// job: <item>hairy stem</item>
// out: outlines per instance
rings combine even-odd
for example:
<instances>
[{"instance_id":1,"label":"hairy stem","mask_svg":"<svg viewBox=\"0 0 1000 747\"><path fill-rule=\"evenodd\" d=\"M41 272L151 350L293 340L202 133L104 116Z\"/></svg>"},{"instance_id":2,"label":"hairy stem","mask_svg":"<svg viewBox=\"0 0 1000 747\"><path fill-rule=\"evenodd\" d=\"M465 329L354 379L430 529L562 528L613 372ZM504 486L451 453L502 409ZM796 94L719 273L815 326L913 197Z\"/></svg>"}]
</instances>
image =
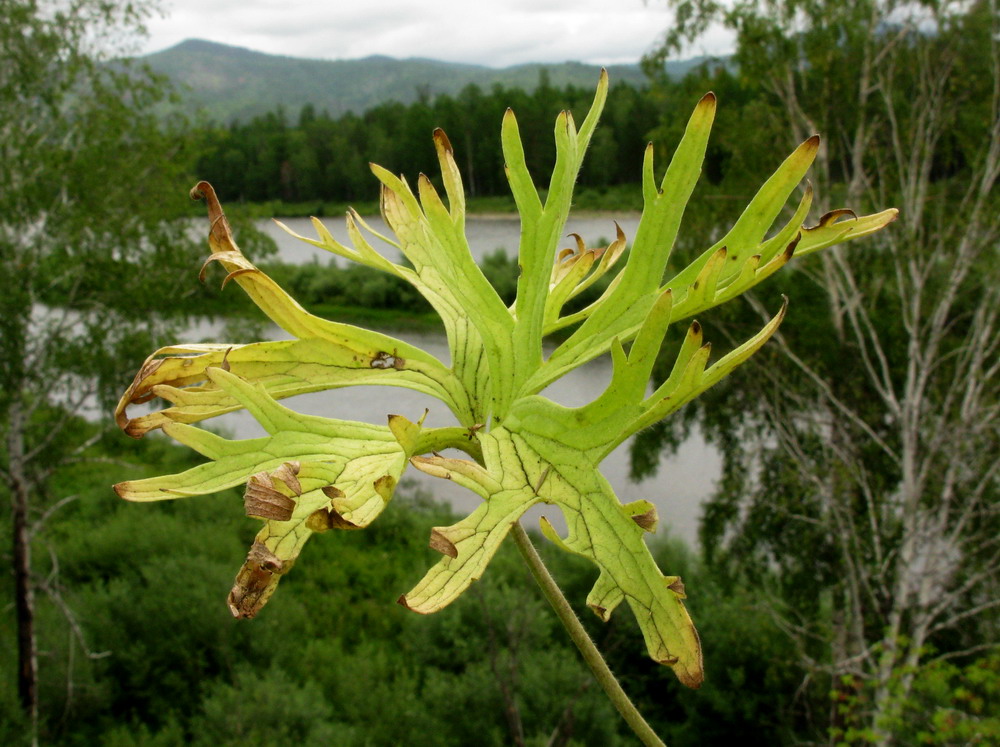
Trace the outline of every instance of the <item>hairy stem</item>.
<instances>
[{"instance_id":1,"label":"hairy stem","mask_svg":"<svg viewBox=\"0 0 1000 747\"><path fill-rule=\"evenodd\" d=\"M511 534L532 574L597 680L615 707L644 745L665 747L663 742L644 719L622 688L594 643L575 614L558 585L549 572L527 534L519 523L515 522L512 527Z\"/></svg>"}]
</instances>

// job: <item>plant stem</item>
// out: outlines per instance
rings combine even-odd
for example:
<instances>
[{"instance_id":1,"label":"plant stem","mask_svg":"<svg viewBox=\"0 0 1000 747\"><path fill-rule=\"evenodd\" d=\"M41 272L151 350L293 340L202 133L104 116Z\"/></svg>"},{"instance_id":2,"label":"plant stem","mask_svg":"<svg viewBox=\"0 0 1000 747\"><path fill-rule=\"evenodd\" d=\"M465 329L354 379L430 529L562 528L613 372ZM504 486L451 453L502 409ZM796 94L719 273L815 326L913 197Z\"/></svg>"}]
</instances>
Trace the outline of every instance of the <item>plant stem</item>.
<instances>
[{"instance_id":1,"label":"plant stem","mask_svg":"<svg viewBox=\"0 0 1000 747\"><path fill-rule=\"evenodd\" d=\"M641 741L648 746L666 747L663 742L644 719L622 688L601 654L569 604L558 585L549 572L527 534L519 522L515 522L512 527L511 534L532 574L597 680L615 707Z\"/></svg>"}]
</instances>

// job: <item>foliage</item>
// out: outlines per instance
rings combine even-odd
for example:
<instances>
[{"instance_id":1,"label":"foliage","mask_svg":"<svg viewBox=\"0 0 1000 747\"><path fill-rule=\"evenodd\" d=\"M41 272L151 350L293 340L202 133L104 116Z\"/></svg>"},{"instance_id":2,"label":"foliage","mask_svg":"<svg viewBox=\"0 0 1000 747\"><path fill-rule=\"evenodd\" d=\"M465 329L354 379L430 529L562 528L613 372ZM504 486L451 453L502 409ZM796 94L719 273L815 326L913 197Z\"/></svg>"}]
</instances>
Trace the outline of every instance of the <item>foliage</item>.
<instances>
[{"instance_id":1,"label":"foliage","mask_svg":"<svg viewBox=\"0 0 1000 747\"><path fill-rule=\"evenodd\" d=\"M890 684L891 700L882 713L881 729L893 734L901 744L927 745L993 744L1000 735L1000 668L1000 654L994 651L960 666L948 660L936 659L911 671L897 669ZM874 687L845 674L838 687L831 692L836 707L843 717L842 725L831 730L831 736L839 744L868 744L880 741L880 731L870 728L865 716L876 693Z\"/></svg>"},{"instance_id":2,"label":"foliage","mask_svg":"<svg viewBox=\"0 0 1000 747\"><path fill-rule=\"evenodd\" d=\"M890 711L893 722L886 727L898 735L901 743L946 745L957 744L986 744L1000 740L1000 654L995 651L960 666L950 661L935 660L917 670L912 687L899 687L902 683L895 683L899 690L899 700Z\"/></svg>"},{"instance_id":3,"label":"foliage","mask_svg":"<svg viewBox=\"0 0 1000 747\"><path fill-rule=\"evenodd\" d=\"M414 571L438 559L419 538L460 518L397 490L397 506L366 531L315 544L276 606L249 628L234 624L219 604L232 556L253 540L243 518L194 501L137 508L110 503L105 484L121 477L123 460L141 465L129 479L193 469L195 458L178 453L163 438L124 444L102 440L94 427L66 414L64 399L39 403L27 423L29 442L44 443L32 496L34 578L42 582L37 609L41 735L47 744L161 744L198 740L200 732L224 745L255 729L252 740L285 741L290 736L349 744L411 741L417 728L427 742L615 743L625 740L503 545L491 569L446 614L413 621L381 601L416 582ZM641 634L633 619L615 615L606 625L590 615L587 628L668 744L882 741L891 733L899 743L988 743L994 732L998 680L993 654L954 655L997 640L989 588L963 595L955 613L986 609L934 635L919 664L894 667L882 690L883 713L875 723L879 682L858 670L837 676L838 647L859 630L874 644L885 631L880 614L905 594L866 604L862 625L847 612L846 573L871 560L869 549L845 564L836 540L844 535L818 522L830 516L814 483L804 479L787 451L751 451L771 444L767 421L756 420L763 394L799 395L811 381L772 346L673 418L640 432L637 468L699 420L729 457L719 496L707 507L703 546L708 566L677 549L653 546L659 566L681 575L696 593L686 602L705 642L705 684L688 692L665 668L650 668L633 641ZM595 131L573 202L575 209L632 208L627 191L641 164L635 143L652 138L656 157L667 157L685 132L673 112L713 89L722 102L703 164L703 181L671 256L669 277L718 239L735 202L772 166L774 143L820 130L825 135L811 178L821 186L817 202L844 194L851 204L895 204L892 132L919 132L921 110L942 114L939 144L931 159L926 200L909 203L894 238L905 254L945 223L965 227L964 193L991 138L991 3L966 4L967 20L944 36L934 58L949 72L946 104L926 106L917 95L927 47L914 44L897 57L891 97L870 78L867 104L854 103L864 72L865 43L885 39L858 14L871 5L833 6L817 34L786 33L782 44L754 58L751 44L737 67L712 63L682 81L658 80L649 92L618 86L610 91L605 123ZM11 372L18 339L46 348L48 338L14 335L25 297L53 309L46 332L57 333L63 308L94 315L92 338L58 337L60 354L34 358L82 374L66 387L84 397L95 373L103 390L152 343L131 322L155 331L167 324L161 313L231 310L243 300L198 289L183 280L190 260L181 233L162 223L162 241L100 239L86 232L130 222L150 206L169 217L186 209L163 203L175 188L155 180L182 171L188 144L175 130L160 131L159 152L122 149L116 118L123 112L110 94L104 111L73 110L46 34L30 48L18 35L26 3L4 5L3 48L16 63L1 67L6 119L2 201L6 224L19 226L3 236L29 237L46 250L28 265L34 285L3 267L10 278L0 325L2 371ZM323 188L339 202L367 197L365 164L352 157L376 152L393 170L429 171L431 124L444 123L464 156L458 160L466 185L479 193L468 209L502 209L501 149L480 136L514 98L531 171L548 171L554 159L549 120L560 106L580 114L587 103L580 89L556 89L546 98L474 88L408 105L382 107L370 117L331 118L313 108L294 118L278 112L232 128L213 127L200 137L203 171L223 193L255 200L254 194L301 198L300 214L341 213L316 192L330 174L324 159L346 164ZM779 334L800 360L832 382L882 439L895 443L892 420L879 405L878 392L857 365L861 348L838 335L816 260L778 275L767 292L795 300ZM314 313L335 314L323 295L362 287L364 300L424 304L410 285L355 265L344 269L263 266ZM891 362L908 356L904 296L894 285L888 240L851 265ZM947 319L950 369L980 309L989 309L996 263L981 261L959 288L956 313ZM0 742L18 744L30 736L31 724L19 710L14 656L0 658ZM753 309L730 304L701 319L705 338L738 341L754 335L761 317ZM571 597L582 601L594 583L592 564L549 548L545 558ZM871 485L889 494L899 472L866 435L850 436ZM506 305L516 291L516 260L491 258L482 270ZM176 268L154 275L137 271L131 249L163 245L155 266L176 260ZM852 192L852 145L861 122L869 145L860 192ZM669 328L653 378L668 378L685 329ZM826 446L806 420L796 421L798 454L824 458ZM15 220L39 206L54 228L40 241ZM14 605L0 616L0 647L16 650ZM161 95L150 78L132 79L151 86L132 102L154 108ZM786 105L785 72L811 125ZM850 475L850 467L817 461L816 475ZM989 444L963 468L970 475L996 450ZM910 204L926 205L934 222L910 220ZM228 182L220 142L233 171L260 172ZM937 257L953 258L954 238L940 239ZM891 102L903 116L893 129L881 103ZM13 577L0 578L0 597L14 599ZM21 392L16 383L0 390L7 407ZM995 526L972 521L995 548ZM262 252L237 233L246 254L260 260ZM605 290L599 280L575 314ZM42 377L29 394L56 392ZM4 431L0 458L10 455L10 430ZM948 287L947 279L931 273L933 291ZM0 515L0 533L12 530L7 513ZM268 708L267 724L246 719ZM438 708L445 692L459 708ZM761 385L761 371L774 373L773 385ZM88 361L92 353L109 353L104 362Z\"/></svg>"},{"instance_id":4,"label":"foliage","mask_svg":"<svg viewBox=\"0 0 1000 747\"><path fill-rule=\"evenodd\" d=\"M68 623L46 597L39 601L46 666L41 667L43 742L55 745L179 745L211 734L218 745L241 744L241 730L256 729L263 739L303 728L301 714L312 709L310 729L321 736L335 730L335 744L392 744L403 740L446 745L514 743L506 703L515 703L526 744L545 744L558 728L555 743L598 745L631 744L538 594L516 553L505 542L486 576L444 614L421 619L381 600L409 584L434 554L423 541L431 527L457 520L448 509L404 484L397 491L395 508L364 532L345 533L339 542L317 542L282 593L281 602L249 627L232 620L219 600L231 583L230 557L253 535L253 521L235 513L221 517L214 503L191 501L139 506L117 501L106 486L129 464L129 478L194 467L199 457L162 439L104 439L97 446L102 461L62 468L54 477L53 491L62 495L70 485L82 497L52 519L47 537L60 564L65 593L92 650L103 656L91 660L75 648ZM658 564L678 570L698 593L690 604L707 641L706 664L711 674L700 691L686 691L667 670L652 669L635 648L636 624L624 615L605 624L589 613L589 629L670 745L736 742L757 734L761 743L778 744L797 681L782 664L786 642L748 596L720 588L689 551L653 542ZM6 745L24 744L26 731L17 714L13 656L0 659L0 725ZM540 549L562 585L582 602L594 577L589 563L549 545ZM13 646L11 618L0 618L0 646ZM288 698L264 711L251 710L268 703L278 685ZM240 498L231 490L214 498L228 504ZM82 436L95 432L95 426L79 422ZM8 595L10 580L0 579L0 595ZM37 572L52 573L44 555Z\"/></svg>"},{"instance_id":5,"label":"foliage","mask_svg":"<svg viewBox=\"0 0 1000 747\"><path fill-rule=\"evenodd\" d=\"M714 568L732 580L761 590L799 649L807 707L813 707L815 731L854 731L882 745L901 739L899 722L887 716L936 657L972 656L996 636L1000 499L997 466L1000 296L996 248L1000 227L996 182L1000 169L1000 18L995 3L764 1L746 0L731 4L675 2L680 22L667 41L680 42L714 19L739 33L740 87L756 93L748 103L747 120L762 123L763 131L830 132L813 175L826 194L843 194L851 204L897 204L903 217L897 229L878 236L863 262L837 251L775 281L805 305L803 314L788 322L757 370L772 382L762 398L738 385L699 403L698 420L722 448L726 465L719 492L707 508L702 540ZM711 325L720 334L737 336L760 319L763 307L752 297L750 310L724 310ZM667 424L645 435L643 448L674 445L684 432ZM830 689L852 702L850 713L822 708ZM648 452L639 467L656 464Z\"/></svg>"},{"instance_id":6,"label":"foliage","mask_svg":"<svg viewBox=\"0 0 1000 747\"><path fill-rule=\"evenodd\" d=\"M65 467L56 475L53 491L73 485L83 495L54 520L49 535L67 596L97 658L82 657L66 621L48 599L40 600L41 631L49 665L42 668L43 733L48 744L179 744L191 741L240 744L251 729L266 742L287 733L307 733L307 743L334 732L338 744L391 744L427 733L426 743L462 745L479 735L478 742L499 745L511 742L494 664L517 672L508 689L521 709L522 734L534 744L557 732L582 744L621 744L609 707L594 688L585 687L588 675L529 585L528 575L509 546L498 555L489 578L455 606L453 615L422 619L372 598L413 581L413 572L433 554L423 540L431 526L456 519L446 508L404 484L397 493L398 508L368 531L346 534L340 543L319 543L272 613L248 628L235 622L218 599L231 583L227 561L252 534L251 521L235 513L221 521L213 505L197 502L163 503L147 508L117 502L106 486L127 461L133 477L194 466L197 456L157 438L133 442L103 440L98 446L106 461ZM14 695L0 701L0 723L10 727L8 744L23 744L27 732L19 727ZM7 617L0 626L0 643L7 647L14 634ZM2 682L13 682L13 660L0 660ZM454 712L452 691L463 694L461 714ZM47 575L55 570L42 557L37 572ZM586 583L585 568L566 571ZM216 497L227 502L240 499L231 492ZM94 433L94 426L78 422L83 433Z\"/></svg>"},{"instance_id":7,"label":"foliage","mask_svg":"<svg viewBox=\"0 0 1000 747\"><path fill-rule=\"evenodd\" d=\"M772 239L763 238L817 153L817 138L808 139L778 168L728 234L665 284L660 283L686 204L698 177L715 111L715 96L702 97L660 185L655 184L652 149L645 151L642 190L646 208L626 266L594 304L561 316L564 303L599 279L625 251L624 234L606 248L555 254L581 164L608 92L603 75L595 100L579 131L567 111L556 119L556 164L544 204L533 186L517 121L508 109L501 136L511 188L523 219L516 298L509 308L472 260L464 236L464 192L450 141L439 129L434 138L450 208L423 175L418 182L419 200L404 181L377 165L371 168L382 184L382 212L410 266L392 264L374 250L359 230L367 225L356 213L347 217L353 249L339 244L316 219L317 238L306 241L409 282L430 302L444 322L451 354L450 368L419 349L381 334L319 319L307 313L239 252L211 186L202 181L193 192L209 201L211 261L218 261L268 315L297 339L270 343L168 347L151 356L119 403L116 416L124 431L137 437L156 427L212 460L184 473L117 484L117 493L128 500L153 501L215 492L246 482L245 511L265 521L228 597L234 617L252 617L260 612L312 533L366 527L382 512L407 465L462 484L485 500L466 520L432 529L430 546L445 556L399 602L420 613L434 612L456 600L481 574L525 509L541 501L559 506L567 520L570 536L564 540L543 520L542 532L561 549L589 558L601 571L587 604L604 621L622 600L630 603L652 659L671 667L683 684L698 688L703 680L699 640L681 600L687 595L679 577L662 575L642 538L657 522L651 503L640 500L622 506L596 470L603 457L634 432L664 417L720 380L762 346L779 325L784 310L748 341L712 365L697 322L691 325L669 378L647 398L647 381L667 325L735 297L779 269L794 256L877 231L896 216L893 210L862 218L831 214L813 228L802 227L812 196L808 189L793 217ZM403 386L435 396L455 415L458 427L429 429L393 413L387 427L301 415L276 403L291 394L359 384ZM605 394L582 408L566 409L537 394L567 371L607 351L614 360L614 376ZM262 439L228 441L190 424L241 407L247 408L269 433ZM165 397L174 407L130 419L125 408L153 396ZM542 337L570 325L580 326L543 362ZM462 449L474 462L437 455L445 447Z\"/></svg>"},{"instance_id":8,"label":"foliage","mask_svg":"<svg viewBox=\"0 0 1000 747\"><path fill-rule=\"evenodd\" d=\"M45 550L45 522L79 494L52 492L50 478L61 464L89 459L96 436L80 439L74 415L108 402L131 357L155 343L169 322L157 294L172 294L178 270L195 256L174 198L151 196L176 194L192 152L177 123L159 121L149 111L168 96L160 80L142 70L107 64L141 23L144 10L132 3L85 0L71 4L5 0L0 3L0 164L0 272L5 284L0 300L0 500L10 504L15 617L17 630L18 688L30 735L34 728L38 698L36 592L50 597L73 620L57 574L40 577L33 572L33 552ZM153 262L163 271L154 284L146 269Z\"/></svg>"},{"instance_id":9,"label":"foliage","mask_svg":"<svg viewBox=\"0 0 1000 747\"><path fill-rule=\"evenodd\" d=\"M64 467L54 476L52 492L78 491L81 497L52 519L46 537L59 561L64 593L96 658L87 658L73 642L69 624L48 598L38 600L46 665L41 668L43 743L57 745L169 745L213 741L219 745L244 744L239 735L252 728L265 743L288 733L306 733L303 744L322 743L332 729L336 745L393 744L401 741L448 745L515 743L506 704L515 704L526 744L606 745L632 744L544 604L515 552L505 542L486 576L444 614L420 618L384 601L413 581L414 572L436 554L424 542L430 528L459 518L406 483L398 488L394 508L364 532L344 533L338 542L317 542L282 593L280 603L248 627L233 620L219 600L228 588L226 565L253 534L253 521L234 513L221 517L214 502L184 501L137 506L118 501L106 486L127 467L133 479L193 467L200 457L163 439L124 440L106 437L95 447L102 461ZM724 744L758 735L761 743L781 743L781 723L798 682L780 668L785 641L748 597L720 588L689 551L653 542L657 563L679 571L698 592L691 610L707 640L706 662L711 674L700 691L686 691L667 670L652 669L635 648L636 623L622 615L605 624L589 613L589 628L670 745ZM589 563L549 545L540 549L562 585L582 602L595 576ZM26 743L15 698L13 656L0 659L0 723L5 745ZM0 646L13 646L12 617L0 617ZM227 505L240 500L234 490L214 497ZM38 573L52 574L47 555L39 558ZM279 686L284 698L261 712ZM80 422L81 436L95 433L95 425ZM10 578L0 579L0 595L9 595Z\"/></svg>"}]
</instances>

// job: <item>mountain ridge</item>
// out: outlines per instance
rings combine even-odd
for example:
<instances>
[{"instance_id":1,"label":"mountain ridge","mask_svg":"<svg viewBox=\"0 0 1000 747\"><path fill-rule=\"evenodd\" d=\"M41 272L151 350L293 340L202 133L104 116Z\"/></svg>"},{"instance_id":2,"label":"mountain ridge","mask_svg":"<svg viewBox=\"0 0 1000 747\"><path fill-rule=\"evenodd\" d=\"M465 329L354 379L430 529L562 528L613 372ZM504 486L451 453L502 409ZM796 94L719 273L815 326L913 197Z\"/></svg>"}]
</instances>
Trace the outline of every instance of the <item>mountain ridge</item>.
<instances>
[{"instance_id":1,"label":"mountain ridge","mask_svg":"<svg viewBox=\"0 0 1000 747\"><path fill-rule=\"evenodd\" d=\"M216 122L244 121L282 107L294 116L306 103L335 117L350 112L360 114L380 104L395 101L406 104L443 94L455 96L472 83L485 90L497 85L533 91L545 77L552 86L594 86L602 66L576 62L550 63L528 63L502 68L421 58L399 59L380 54L353 60L323 60L271 54L200 39L187 39L172 47L137 59L171 80L179 90L183 108L190 113L201 112ZM606 66L613 84L622 81L642 88L647 80L637 64ZM679 77L708 58L668 63L668 73Z\"/></svg>"}]
</instances>

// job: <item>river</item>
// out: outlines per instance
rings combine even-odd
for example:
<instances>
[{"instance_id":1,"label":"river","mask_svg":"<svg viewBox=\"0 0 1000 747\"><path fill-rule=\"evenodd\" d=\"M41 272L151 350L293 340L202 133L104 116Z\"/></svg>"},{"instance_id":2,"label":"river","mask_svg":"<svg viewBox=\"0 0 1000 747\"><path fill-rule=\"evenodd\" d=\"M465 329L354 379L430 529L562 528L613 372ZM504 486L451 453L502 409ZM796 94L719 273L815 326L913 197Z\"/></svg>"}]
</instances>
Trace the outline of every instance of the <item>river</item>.
<instances>
[{"instance_id":1,"label":"river","mask_svg":"<svg viewBox=\"0 0 1000 747\"><path fill-rule=\"evenodd\" d=\"M516 253L519 233L519 220L516 216L500 215L496 216L468 216L466 222L466 231L471 251L477 262L498 248L504 248L510 256ZM565 234L576 233L583 237L589 246L604 246L616 237L615 220L620 225L629 241L634 237L640 216L635 213L627 213L620 216L588 215L570 218ZM285 262L302 263L316 259L323 263L335 255L291 237L272 221L261 221L257 226L275 240L278 246L279 258ZM282 222L298 234L311 238L317 237L310 220L306 218L282 218ZM323 219L324 224L338 241L350 247L344 220L332 217ZM369 216L364 219L374 230L383 235L392 236L391 231L379 216ZM387 259L397 260L398 250L373 239L372 243L380 252L385 246ZM566 238L564 246L575 247L574 239ZM337 258L337 262L342 266L347 261Z\"/></svg>"},{"instance_id":2,"label":"river","mask_svg":"<svg viewBox=\"0 0 1000 747\"><path fill-rule=\"evenodd\" d=\"M703 501L709 496L720 473L721 459L717 451L696 430L672 457L662 457L657 475L636 483L629 479L628 440L602 463L601 470L623 502L644 498L655 503L661 520L658 535L668 532L694 546L697 542L697 528ZM432 398L408 390L373 386L313 393L290 398L283 403L301 412L337 418L383 422L388 414L401 414L414 421L428 408L427 426L454 425L446 408ZM611 361L605 356L575 370L543 393L563 405L578 406L591 401L605 389L611 377ZM515 217L471 217L466 221L470 246L477 260L501 246L511 253L517 245L519 226ZM463 514L472 511L481 499L453 483L410 470L406 476ZM281 260L297 263L312 261L314 257L322 261L332 255L288 236L269 220L259 226L276 239ZM590 245L616 235L613 221L606 217L586 217L571 221L567 228L582 235ZM381 330L418 346L447 363L450 357L443 335L386 329ZM245 410L213 420L240 439L263 435L263 430ZM537 527L538 517L544 515L561 531L564 526L559 510L552 506L536 506L525 516L524 525ZM208 323L191 331L194 338L218 340L218 325ZM315 236L308 219L284 219L285 225L306 236ZM342 220L326 219L324 224L340 241L347 242ZM627 215L618 222L629 238L633 237L639 216ZM288 336L276 326L265 331L267 339L282 339ZM390 234L380 218L365 219L379 232Z\"/></svg>"}]
</instances>

